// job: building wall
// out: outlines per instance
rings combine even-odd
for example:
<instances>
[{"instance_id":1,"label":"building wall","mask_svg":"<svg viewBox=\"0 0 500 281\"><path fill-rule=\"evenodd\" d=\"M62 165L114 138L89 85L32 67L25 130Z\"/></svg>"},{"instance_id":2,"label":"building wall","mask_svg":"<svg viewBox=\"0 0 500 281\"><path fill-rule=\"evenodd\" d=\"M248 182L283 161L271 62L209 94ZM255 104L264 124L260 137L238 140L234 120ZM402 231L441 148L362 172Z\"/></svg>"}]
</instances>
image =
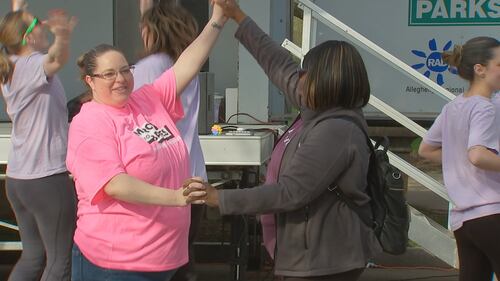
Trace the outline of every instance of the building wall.
<instances>
[{"instance_id":1,"label":"building wall","mask_svg":"<svg viewBox=\"0 0 500 281\"><path fill-rule=\"evenodd\" d=\"M101 43L114 44L123 50L129 62L133 63L141 56L142 44L139 31L139 13L137 0L104 1L100 0L73 1L59 0L53 0L35 1L28 1L30 12L44 19L50 9L61 8L76 16L79 20L72 37L71 46L71 56L66 66L60 71L59 75L65 88L67 98L71 99L86 90L79 78L79 73L75 63L80 54ZM269 83L267 78L255 61L237 41L233 36L238 26L232 21L228 21L217 42L210 56L209 61L202 70L211 72L215 74L215 92L223 95L226 88L239 88L240 94L239 103L241 112L247 112L263 120L267 120L269 115L282 114L284 109L283 99L278 90ZM280 43L288 32L287 21L288 10L284 8L290 0L240 0L240 5L266 32L271 33ZM208 19L211 9L207 2L196 0L177 0L198 19L201 31ZM10 1L0 1L0 16L4 16L6 12L10 10ZM0 121L9 121L4 109L3 100L0 98Z\"/></svg>"},{"instance_id":2,"label":"building wall","mask_svg":"<svg viewBox=\"0 0 500 281\"><path fill-rule=\"evenodd\" d=\"M33 0L28 2L28 10L42 19L45 19L49 10L56 8L61 8L76 16L79 21L75 29L73 34L70 48L71 52L69 61L59 74L65 88L67 97L71 98L83 92L85 88L79 78L79 73L75 63L80 54L100 43L104 43L113 44L113 1L91 0L79 1L51 0L37 1ZM0 16L2 17L11 9L9 0L4 0L0 2ZM3 99L0 99L0 121L8 121L8 117L4 109L5 105Z\"/></svg>"}]
</instances>

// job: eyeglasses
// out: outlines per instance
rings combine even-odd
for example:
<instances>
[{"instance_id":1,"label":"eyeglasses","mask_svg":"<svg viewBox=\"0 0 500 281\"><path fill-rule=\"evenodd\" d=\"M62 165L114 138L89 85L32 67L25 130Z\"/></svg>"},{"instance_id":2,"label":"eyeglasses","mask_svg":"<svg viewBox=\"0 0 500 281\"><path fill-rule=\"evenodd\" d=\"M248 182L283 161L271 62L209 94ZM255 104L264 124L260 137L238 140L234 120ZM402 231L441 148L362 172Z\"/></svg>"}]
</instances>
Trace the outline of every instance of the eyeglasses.
<instances>
[{"instance_id":1,"label":"eyeglasses","mask_svg":"<svg viewBox=\"0 0 500 281\"><path fill-rule=\"evenodd\" d=\"M25 46L27 43L26 37L33 31L36 26L41 24L41 23L37 17L34 17L32 21L28 27L23 35L23 38L21 44L23 46Z\"/></svg>"},{"instance_id":2,"label":"eyeglasses","mask_svg":"<svg viewBox=\"0 0 500 281\"><path fill-rule=\"evenodd\" d=\"M118 71L113 70L107 71L103 73L99 74L93 74L89 76L93 77L97 77L102 79L111 81L116 79L119 72L122 76L126 77L130 77L128 76L132 75L133 71L135 68L135 66L131 65L132 66L128 66L124 67Z\"/></svg>"}]
</instances>

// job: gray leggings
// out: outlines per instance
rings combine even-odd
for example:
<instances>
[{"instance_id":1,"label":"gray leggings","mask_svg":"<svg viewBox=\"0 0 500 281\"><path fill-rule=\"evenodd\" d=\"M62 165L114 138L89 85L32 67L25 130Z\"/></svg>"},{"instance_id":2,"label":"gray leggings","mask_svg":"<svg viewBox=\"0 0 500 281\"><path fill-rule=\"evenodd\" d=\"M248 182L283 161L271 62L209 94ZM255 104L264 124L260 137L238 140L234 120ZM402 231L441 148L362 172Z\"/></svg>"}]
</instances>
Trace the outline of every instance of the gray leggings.
<instances>
[{"instance_id":1,"label":"gray leggings","mask_svg":"<svg viewBox=\"0 0 500 281\"><path fill-rule=\"evenodd\" d=\"M14 212L19 228L23 249L21 256L10 275L8 281L29 281L33 280L52 281L63 281L70 280L71 274L71 253L76 217L76 197L74 187L66 172L42 178L25 180L6 178L6 186L7 196Z\"/></svg>"}]
</instances>

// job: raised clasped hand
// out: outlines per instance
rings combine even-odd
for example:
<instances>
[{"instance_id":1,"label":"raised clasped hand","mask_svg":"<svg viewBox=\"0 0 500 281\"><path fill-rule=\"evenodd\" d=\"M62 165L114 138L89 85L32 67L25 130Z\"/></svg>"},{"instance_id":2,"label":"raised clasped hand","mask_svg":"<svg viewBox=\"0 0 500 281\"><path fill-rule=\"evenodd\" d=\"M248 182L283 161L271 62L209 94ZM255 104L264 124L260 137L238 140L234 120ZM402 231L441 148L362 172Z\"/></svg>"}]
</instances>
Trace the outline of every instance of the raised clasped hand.
<instances>
[{"instance_id":1,"label":"raised clasped hand","mask_svg":"<svg viewBox=\"0 0 500 281\"><path fill-rule=\"evenodd\" d=\"M236 2L235 0L211 0L211 4L214 5L216 5L222 8L222 10L225 16L229 18L234 18L236 14L239 9L239 7Z\"/></svg>"}]
</instances>

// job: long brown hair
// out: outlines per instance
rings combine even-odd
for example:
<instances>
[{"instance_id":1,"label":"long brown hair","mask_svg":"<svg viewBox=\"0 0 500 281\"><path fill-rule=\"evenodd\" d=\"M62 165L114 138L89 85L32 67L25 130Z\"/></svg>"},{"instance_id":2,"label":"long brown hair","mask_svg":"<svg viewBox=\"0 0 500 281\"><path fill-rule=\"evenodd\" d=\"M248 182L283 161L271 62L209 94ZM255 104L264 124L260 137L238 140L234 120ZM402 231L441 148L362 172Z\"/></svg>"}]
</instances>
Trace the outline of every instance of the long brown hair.
<instances>
[{"instance_id":1,"label":"long brown hair","mask_svg":"<svg viewBox=\"0 0 500 281\"><path fill-rule=\"evenodd\" d=\"M368 103L370 96L370 86L365 65L361 56L354 46L344 41L329 40L313 48L304 56L303 67L307 74L305 78L304 87L304 92L306 96L306 104L310 109L320 111L335 107L341 107L349 109L364 107Z\"/></svg>"},{"instance_id":2,"label":"long brown hair","mask_svg":"<svg viewBox=\"0 0 500 281\"><path fill-rule=\"evenodd\" d=\"M457 67L459 76L468 81L472 82L475 76L474 65L478 64L485 65L493 58L493 49L498 48L500 44L497 39L490 37L476 37L469 40L463 45L455 45L453 51L449 52L443 52L442 55L443 61L449 65Z\"/></svg>"},{"instance_id":3,"label":"long brown hair","mask_svg":"<svg viewBox=\"0 0 500 281\"><path fill-rule=\"evenodd\" d=\"M146 49L146 55L157 53L165 53L171 57L175 62L185 48L195 39L198 33L198 28L196 20L189 12L179 5L174 3L162 1L144 13L141 19L141 28L146 30L152 42L148 42Z\"/></svg>"},{"instance_id":4,"label":"long brown hair","mask_svg":"<svg viewBox=\"0 0 500 281\"><path fill-rule=\"evenodd\" d=\"M13 70L13 64L9 59L7 55L12 54L18 54L22 47L21 43L23 38L23 35L28 26L24 19L24 12L20 11L16 11L7 13L5 17L1 20L0 25L0 43L3 45L0 51L0 83L4 84L8 82Z\"/></svg>"}]
</instances>

